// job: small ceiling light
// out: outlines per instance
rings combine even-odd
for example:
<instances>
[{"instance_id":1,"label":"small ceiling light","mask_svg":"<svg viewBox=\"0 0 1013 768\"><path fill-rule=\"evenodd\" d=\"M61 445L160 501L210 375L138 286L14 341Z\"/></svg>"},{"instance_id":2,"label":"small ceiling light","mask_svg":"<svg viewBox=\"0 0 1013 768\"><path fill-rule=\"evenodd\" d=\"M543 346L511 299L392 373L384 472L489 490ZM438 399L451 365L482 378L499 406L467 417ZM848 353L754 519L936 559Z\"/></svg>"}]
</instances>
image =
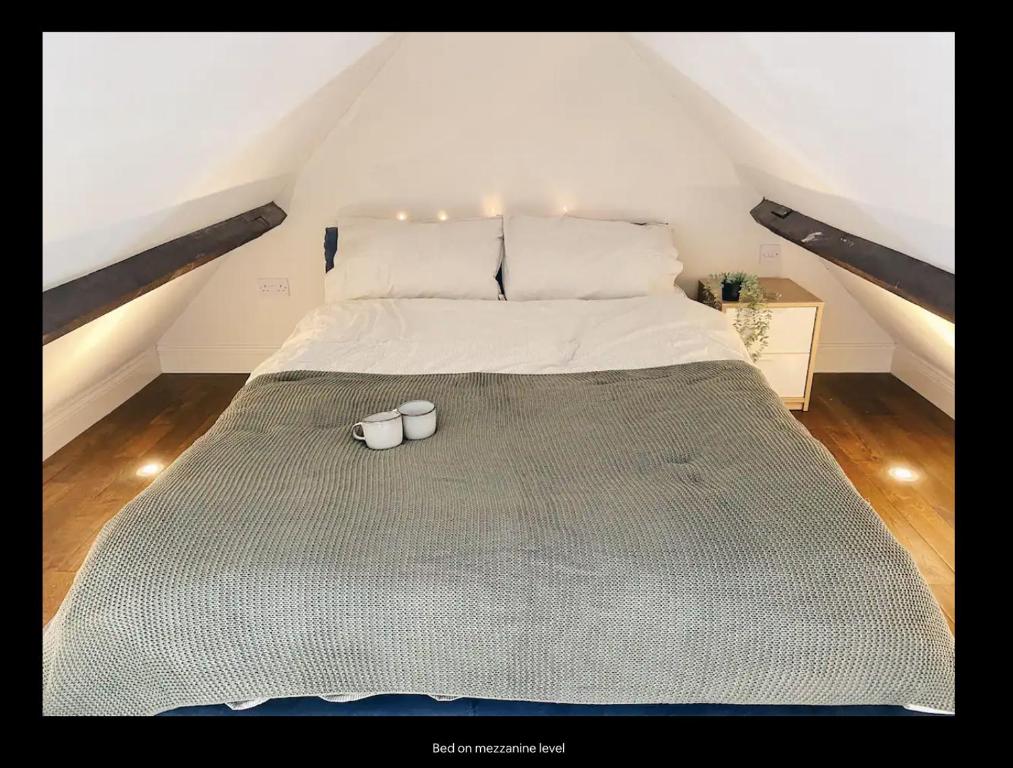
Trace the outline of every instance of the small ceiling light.
<instances>
[{"instance_id":1,"label":"small ceiling light","mask_svg":"<svg viewBox=\"0 0 1013 768\"><path fill-rule=\"evenodd\" d=\"M888 474L895 480L902 482L912 482L918 478L918 473L908 467L898 465L892 467L888 470Z\"/></svg>"},{"instance_id":2,"label":"small ceiling light","mask_svg":"<svg viewBox=\"0 0 1013 768\"><path fill-rule=\"evenodd\" d=\"M448 214L444 211L439 211L437 215L438 220L441 221L446 221L448 218Z\"/></svg>"},{"instance_id":3,"label":"small ceiling light","mask_svg":"<svg viewBox=\"0 0 1013 768\"><path fill-rule=\"evenodd\" d=\"M158 474L164 468L162 464L158 462L150 462L143 465L137 470L136 474L141 477L151 477Z\"/></svg>"},{"instance_id":4,"label":"small ceiling light","mask_svg":"<svg viewBox=\"0 0 1013 768\"><path fill-rule=\"evenodd\" d=\"M407 219L407 213L402 211L398 212L396 216L397 220L402 221L406 221Z\"/></svg>"}]
</instances>

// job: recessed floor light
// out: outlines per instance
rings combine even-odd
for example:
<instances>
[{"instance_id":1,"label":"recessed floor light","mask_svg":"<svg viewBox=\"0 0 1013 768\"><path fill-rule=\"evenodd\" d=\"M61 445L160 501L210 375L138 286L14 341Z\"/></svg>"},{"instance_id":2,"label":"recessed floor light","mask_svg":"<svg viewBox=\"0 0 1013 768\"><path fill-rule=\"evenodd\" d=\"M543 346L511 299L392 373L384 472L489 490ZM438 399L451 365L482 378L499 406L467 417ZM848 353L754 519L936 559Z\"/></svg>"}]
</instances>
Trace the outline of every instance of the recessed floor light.
<instances>
[{"instance_id":1,"label":"recessed floor light","mask_svg":"<svg viewBox=\"0 0 1013 768\"><path fill-rule=\"evenodd\" d=\"M912 482L918 478L918 473L912 469L904 466L895 466L888 469L888 474L895 480L902 482Z\"/></svg>"},{"instance_id":2,"label":"recessed floor light","mask_svg":"<svg viewBox=\"0 0 1013 768\"><path fill-rule=\"evenodd\" d=\"M141 477L151 477L159 473L164 468L162 464L157 462L150 462L143 465L137 470L136 474Z\"/></svg>"}]
</instances>

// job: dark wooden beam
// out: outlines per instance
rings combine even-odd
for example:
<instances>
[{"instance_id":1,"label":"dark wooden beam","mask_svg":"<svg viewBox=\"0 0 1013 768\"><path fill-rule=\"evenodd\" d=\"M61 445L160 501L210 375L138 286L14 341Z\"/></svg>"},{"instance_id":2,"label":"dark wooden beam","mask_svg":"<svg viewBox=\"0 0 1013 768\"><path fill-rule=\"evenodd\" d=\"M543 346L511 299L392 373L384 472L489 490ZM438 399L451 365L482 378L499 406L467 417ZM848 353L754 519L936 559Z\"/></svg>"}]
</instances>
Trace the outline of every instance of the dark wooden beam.
<instances>
[{"instance_id":1,"label":"dark wooden beam","mask_svg":"<svg viewBox=\"0 0 1013 768\"><path fill-rule=\"evenodd\" d=\"M258 237L282 223L287 215L279 206L272 202L157 246L94 272L43 292L43 326L42 341L44 345L118 307Z\"/></svg>"},{"instance_id":2,"label":"dark wooden beam","mask_svg":"<svg viewBox=\"0 0 1013 768\"><path fill-rule=\"evenodd\" d=\"M749 212L755 220L776 234L869 281L948 320L955 322L955 275L897 251L843 231L772 201L764 199Z\"/></svg>"}]
</instances>

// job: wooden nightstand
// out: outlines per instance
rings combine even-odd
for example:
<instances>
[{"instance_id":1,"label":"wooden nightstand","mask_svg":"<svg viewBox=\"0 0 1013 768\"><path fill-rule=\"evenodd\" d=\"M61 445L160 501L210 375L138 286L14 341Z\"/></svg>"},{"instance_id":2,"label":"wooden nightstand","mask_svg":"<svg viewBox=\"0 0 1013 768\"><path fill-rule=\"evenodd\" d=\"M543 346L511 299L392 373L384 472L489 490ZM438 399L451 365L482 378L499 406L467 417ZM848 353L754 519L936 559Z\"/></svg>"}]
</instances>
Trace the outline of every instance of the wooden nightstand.
<instances>
[{"instance_id":1,"label":"wooden nightstand","mask_svg":"<svg viewBox=\"0 0 1013 768\"><path fill-rule=\"evenodd\" d=\"M786 407L793 410L808 410L814 365L821 325L824 302L791 280L784 278L760 278L760 282L768 296L767 304L772 314L767 346L757 363L773 389L780 395ZM716 308L731 315L738 311L739 302L725 302L718 297L716 301L707 302ZM709 295L704 286L704 281L700 281L697 300L706 301Z\"/></svg>"}]
</instances>

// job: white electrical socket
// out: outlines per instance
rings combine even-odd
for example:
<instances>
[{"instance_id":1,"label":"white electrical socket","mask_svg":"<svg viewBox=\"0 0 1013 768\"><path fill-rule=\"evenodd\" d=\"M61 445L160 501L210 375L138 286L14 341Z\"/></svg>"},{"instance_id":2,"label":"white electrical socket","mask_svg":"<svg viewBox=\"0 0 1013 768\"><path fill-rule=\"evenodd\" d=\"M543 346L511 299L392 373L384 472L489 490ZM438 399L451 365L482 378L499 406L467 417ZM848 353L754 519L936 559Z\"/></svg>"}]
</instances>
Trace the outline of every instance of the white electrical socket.
<instances>
[{"instance_id":1,"label":"white electrical socket","mask_svg":"<svg viewBox=\"0 0 1013 768\"><path fill-rule=\"evenodd\" d=\"M288 278L258 278L257 282L258 294L268 296L289 296L290 294Z\"/></svg>"},{"instance_id":2,"label":"white electrical socket","mask_svg":"<svg viewBox=\"0 0 1013 768\"><path fill-rule=\"evenodd\" d=\"M775 262L779 260L781 256L780 244L764 244L760 246L759 259L761 263L768 262Z\"/></svg>"}]
</instances>

